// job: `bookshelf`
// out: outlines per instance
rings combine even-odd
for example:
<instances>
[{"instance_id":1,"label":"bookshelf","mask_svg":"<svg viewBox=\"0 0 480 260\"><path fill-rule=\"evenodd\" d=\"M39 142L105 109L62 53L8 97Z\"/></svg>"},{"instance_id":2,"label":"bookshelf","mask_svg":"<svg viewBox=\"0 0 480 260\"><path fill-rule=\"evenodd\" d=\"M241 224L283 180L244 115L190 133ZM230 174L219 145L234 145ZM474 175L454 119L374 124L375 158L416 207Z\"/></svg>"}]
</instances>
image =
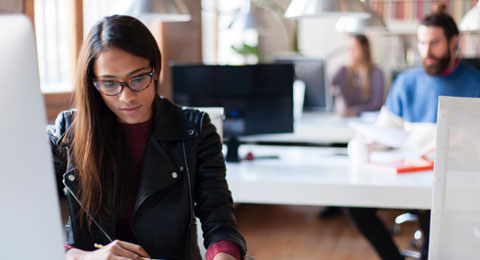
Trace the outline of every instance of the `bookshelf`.
<instances>
[{"instance_id":1,"label":"bookshelf","mask_svg":"<svg viewBox=\"0 0 480 260\"><path fill-rule=\"evenodd\" d=\"M463 17L470 9L474 7L478 0L371 0L367 2L371 8L384 17L385 20L421 20L426 15L432 12L436 4L445 4L447 8L448 13L453 16L453 17L458 24Z\"/></svg>"}]
</instances>

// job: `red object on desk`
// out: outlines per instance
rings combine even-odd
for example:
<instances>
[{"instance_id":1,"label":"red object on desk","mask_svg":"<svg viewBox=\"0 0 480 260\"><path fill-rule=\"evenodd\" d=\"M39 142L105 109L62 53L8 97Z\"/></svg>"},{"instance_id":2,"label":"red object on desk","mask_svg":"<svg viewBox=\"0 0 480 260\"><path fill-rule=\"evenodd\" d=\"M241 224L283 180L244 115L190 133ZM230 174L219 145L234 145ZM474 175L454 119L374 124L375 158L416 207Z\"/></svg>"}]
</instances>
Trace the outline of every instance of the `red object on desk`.
<instances>
[{"instance_id":1,"label":"red object on desk","mask_svg":"<svg viewBox=\"0 0 480 260\"><path fill-rule=\"evenodd\" d=\"M369 162L368 164L372 166L372 167L385 168L385 170L397 172L395 173L399 174L420 171L434 170L434 160L429 160L424 157L419 157L421 158L406 159L398 161L388 162Z\"/></svg>"},{"instance_id":2,"label":"red object on desk","mask_svg":"<svg viewBox=\"0 0 480 260\"><path fill-rule=\"evenodd\" d=\"M390 168L394 169L397 173L401 174L402 173L406 173L418 171L422 171L433 170L434 166L434 162L422 159L418 159L418 161L412 162L408 160L403 161L389 162L378 162L372 163L370 164L375 164L381 166ZM421 162L419 161L422 160Z\"/></svg>"},{"instance_id":3,"label":"red object on desk","mask_svg":"<svg viewBox=\"0 0 480 260\"><path fill-rule=\"evenodd\" d=\"M251 161L255 160L255 157L253 153L252 152L248 152L245 157L244 160Z\"/></svg>"}]
</instances>

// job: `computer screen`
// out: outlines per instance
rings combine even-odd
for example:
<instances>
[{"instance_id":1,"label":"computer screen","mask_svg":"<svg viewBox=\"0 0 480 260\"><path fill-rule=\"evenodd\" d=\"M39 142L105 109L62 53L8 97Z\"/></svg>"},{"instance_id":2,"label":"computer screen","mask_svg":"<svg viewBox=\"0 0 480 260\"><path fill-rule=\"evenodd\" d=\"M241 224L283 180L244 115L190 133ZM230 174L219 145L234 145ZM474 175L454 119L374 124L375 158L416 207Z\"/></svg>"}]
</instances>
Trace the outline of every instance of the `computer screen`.
<instances>
[{"instance_id":1,"label":"computer screen","mask_svg":"<svg viewBox=\"0 0 480 260\"><path fill-rule=\"evenodd\" d=\"M460 59L460 61L465 62L465 63L470 65L479 70L480 70L480 59L476 58L464 58Z\"/></svg>"},{"instance_id":2,"label":"computer screen","mask_svg":"<svg viewBox=\"0 0 480 260\"><path fill-rule=\"evenodd\" d=\"M322 59L298 56L292 57L278 57L274 59L274 63L287 64L293 64L295 69L295 80L302 80L305 84L304 110L308 110L329 111L331 107L331 97L330 93L326 87L325 76L325 61Z\"/></svg>"},{"instance_id":3,"label":"computer screen","mask_svg":"<svg viewBox=\"0 0 480 260\"><path fill-rule=\"evenodd\" d=\"M46 131L46 115L40 90L33 29L31 24L27 17L22 15L0 15L0 34L6 38L0 42L0 78L2 82L2 93L0 97L0 120L3 124L0 128L0 229L2 235L0 239L0 259L20 259L59 260L64 259L64 244L57 189L54 176L52 159Z\"/></svg>"},{"instance_id":4,"label":"computer screen","mask_svg":"<svg viewBox=\"0 0 480 260\"><path fill-rule=\"evenodd\" d=\"M293 132L293 66L289 64L262 64L238 66L212 65L190 65L172 64L172 71L174 102L180 105L196 107L223 107L225 112L225 120L223 124L223 132L226 140L235 139L240 136L250 135Z\"/></svg>"}]
</instances>

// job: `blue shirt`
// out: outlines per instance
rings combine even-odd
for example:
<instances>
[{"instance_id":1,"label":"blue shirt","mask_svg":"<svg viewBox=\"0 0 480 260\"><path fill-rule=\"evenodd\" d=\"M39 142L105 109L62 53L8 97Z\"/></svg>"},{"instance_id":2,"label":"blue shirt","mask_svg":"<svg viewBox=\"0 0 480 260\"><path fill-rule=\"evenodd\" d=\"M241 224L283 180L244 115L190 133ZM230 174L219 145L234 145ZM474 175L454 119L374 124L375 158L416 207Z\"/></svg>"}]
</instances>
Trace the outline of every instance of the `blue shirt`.
<instances>
[{"instance_id":1,"label":"blue shirt","mask_svg":"<svg viewBox=\"0 0 480 260\"><path fill-rule=\"evenodd\" d=\"M460 62L455 70L450 74L446 76L431 76L425 73L422 66L409 69L399 75L393 84L386 101L385 105L389 111L402 118L404 121L414 123L436 123L437 116L438 96L473 97L480 97L480 71L470 66Z\"/></svg>"}]
</instances>

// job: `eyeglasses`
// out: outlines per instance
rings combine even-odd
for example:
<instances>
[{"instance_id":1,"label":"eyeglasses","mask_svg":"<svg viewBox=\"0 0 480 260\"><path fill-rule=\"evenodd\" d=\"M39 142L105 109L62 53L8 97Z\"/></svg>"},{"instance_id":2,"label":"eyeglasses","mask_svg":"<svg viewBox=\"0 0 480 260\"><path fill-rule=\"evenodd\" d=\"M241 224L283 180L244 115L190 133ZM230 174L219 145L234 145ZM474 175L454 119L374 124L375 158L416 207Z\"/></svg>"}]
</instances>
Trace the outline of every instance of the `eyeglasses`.
<instances>
[{"instance_id":1,"label":"eyeglasses","mask_svg":"<svg viewBox=\"0 0 480 260\"><path fill-rule=\"evenodd\" d=\"M148 88L151 84L153 77L153 71L141 74L131 78L125 82L121 81L113 80L102 80L98 81L94 80L93 84L97 90L104 94L108 96L115 96L120 94L125 86L133 92L140 92Z\"/></svg>"}]
</instances>

